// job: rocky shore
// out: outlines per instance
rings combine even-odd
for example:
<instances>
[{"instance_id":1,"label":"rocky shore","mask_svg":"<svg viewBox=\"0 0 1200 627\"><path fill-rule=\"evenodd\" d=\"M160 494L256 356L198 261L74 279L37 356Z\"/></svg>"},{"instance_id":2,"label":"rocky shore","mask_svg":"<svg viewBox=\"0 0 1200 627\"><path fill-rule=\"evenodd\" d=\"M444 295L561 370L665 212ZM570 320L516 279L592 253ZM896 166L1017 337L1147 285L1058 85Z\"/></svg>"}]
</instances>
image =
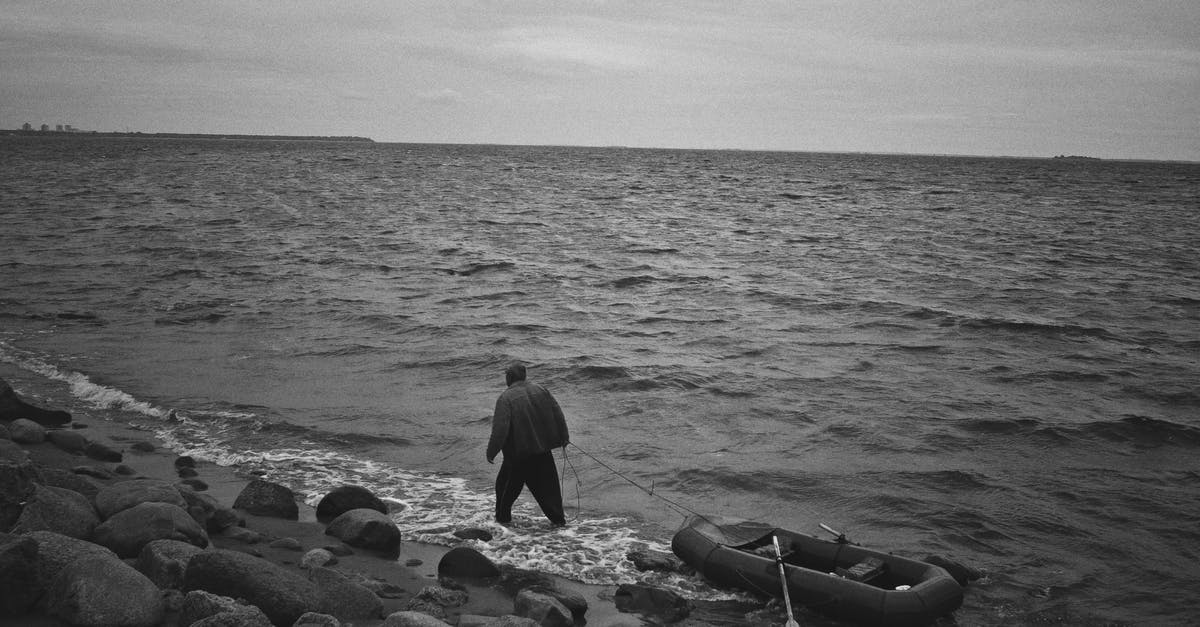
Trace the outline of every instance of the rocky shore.
<instances>
[{"instance_id":1,"label":"rocky shore","mask_svg":"<svg viewBox=\"0 0 1200 627\"><path fill-rule=\"evenodd\" d=\"M458 626L709 624L690 615L694 605L668 591L633 584L611 587L576 584L540 573L496 564L473 547L491 538L485 530L463 528L454 534L464 540L457 548L405 543L382 501L360 486L341 486L328 494L313 508L303 504L287 487L259 479L238 477L233 469L178 456L159 448L150 435L127 426L108 423L81 424L66 413L29 403L0 378L0 625L175 626ZM633 555L646 570L679 568L670 555Z\"/></svg>"}]
</instances>

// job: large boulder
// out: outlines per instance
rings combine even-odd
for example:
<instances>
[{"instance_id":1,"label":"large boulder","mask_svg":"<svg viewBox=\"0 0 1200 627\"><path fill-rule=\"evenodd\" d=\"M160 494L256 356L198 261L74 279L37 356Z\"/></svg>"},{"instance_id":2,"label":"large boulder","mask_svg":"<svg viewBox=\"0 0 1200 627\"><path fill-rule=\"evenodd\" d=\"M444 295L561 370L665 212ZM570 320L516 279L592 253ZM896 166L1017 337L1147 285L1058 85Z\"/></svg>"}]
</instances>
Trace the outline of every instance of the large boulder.
<instances>
[{"instance_id":1,"label":"large boulder","mask_svg":"<svg viewBox=\"0 0 1200 627\"><path fill-rule=\"evenodd\" d=\"M0 439L0 463L5 463L22 464L30 461L28 450L9 439Z\"/></svg>"},{"instance_id":2,"label":"large boulder","mask_svg":"<svg viewBox=\"0 0 1200 627\"><path fill-rule=\"evenodd\" d=\"M156 479L132 479L113 483L101 489L97 494L95 500L97 509L102 519L106 520L119 512L143 503L151 502L171 504L182 509L187 509L187 502L176 487L168 482Z\"/></svg>"},{"instance_id":3,"label":"large boulder","mask_svg":"<svg viewBox=\"0 0 1200 627\"><path fill-rule=\"evenodd\" d=\"M21 399L6 381L0 378L0 421L13 421L19 419L27 419L45 426L56 426L71 422L71 417L69 413L62 411L47 410L30 404Z\"/></svg>"},{"instance_id":4,"label":"large boulder","mask_svg":"<svg viewBox=\"0 0 1200 627\"><path fill-rule=\"evenodd\" d=\"M145 545L154 540L167 539L184 541L199 547L206 547L209 542L204 529L186 512L177 506L165 503L147 502L117 513L96 527L94 535L95 542L112 550L122 558L136 558Z\"/></svg>"},{"instance_id":5,"label":"large boulder","mask_svg":"<svg viewBox=\"0 0 1200 627\"><path fill-rule=\"evenodd\" d=\"M9 617L19 616L31 610L42 593L36 575L37 542L31 538L16 535L0 534L0 616Z\"/></svg>"},{"instance_id":6,"label":"large boulder","mask_svg":"<svg viewBox=\"0 0 1200 627\"><path fill-rule=\"evenodd\" d=\"M189 626L206 625L230 627L269 627L271 623L268 617L257 606L241 604L229 597L214 594L200 590L194 590L187 593L181 604L177 624L181 626Z\"/></svg>"},{"instance_id":7,"label":"large boulder","mask_svg":"<svg viewBox=\"0 0 1200 627\"><path fill-rule=\"evenodd\" d=\"M455 547L443 555L439 562L437 571L439 578L446 577L461 579L482 579L498 577L501 573L500 569L488 558L478 551L469 547Z\"/></svg>"},{"instance_id":8,"label":"large boulder","mask_svg":"<svg viewBox=\"0 0 1200 627\"><path fill-rule=\"evenodd\" d=\"M281 485L259 479L255 479L246 486L235 500L233 507L255 515L297 520L299 511L295 495L291 489Z\"/></svg>"},{"instance_id":9,"label":"large boulder","mask_svg":"<svg viewBox=\"0 0 1200 627\"><path fill-rule=\"evenodd\" d=\"M72 490L88 498L89 502L93 502L100 489L99 485L84 476L65 469L46 466L39 466L38 471L41 477L41 483L45 485Z\"/></svg>"},{"instance_id":10,"label":"large boulder","mask_svg":"<svg viewBox=\"0 0 1200 627\"><path fill-rule=\"evenodd\" d=\"M372 509L355 509L344 513L332 521L327 528L325 533L338 538L348 545L355 547L376 551L389 555L399 555L401 541L401 532L394 522L385 514Z\"/></svg>"},{"instance_id":11,"label":"large boulder","mask_svg":"<svg viewBox=\"0 0 1200 627\"><path fill-rule=\"evenodd\" d=\"M305 612L316 611L319 598L317 587L294 571L285 569L266 560L236 551L215 549L202 552L191 558L184 575L184 591L203 590L214 594L243 599L263 610L274 625L289 627Z\"/></svg>"},{"instance_id":12,"label":"large boulder","mask_svg":"<svg viewBox=\"0 0 1200 627\"><path fill-rule=\"evenodd\" d=\"M318 567L310 569L308 577L317 587L319 591L318 612L330 615L342 620L367 619L383 619L383 601L374 592L352 581L340 572L326 568Z\"/></svg>"},{"instance_id":13,"label":"large boulder","mask_svg":"<svg viewBox=\"0 0 1200 627\"><path fill-rule=\"evenodd\" d=\"M334 489L319 501L316 508L316 516L319 522L328 522L351 510L358 509L372 509L384 514L389 513L386 504L367 489L356 485L345 485Z\"/></svg>"},{"instance_id":14,"label":"large boulder","mask_svg":"<svg viewBox=\"0 0 1200 627\"><path fill-rule=\"evenodd\" d=\"M37 542L36 573L39 587L48 588L63 568L70 564L94 557L117 558L111 550L96 544L49 531L34 531L23 535Z\"/></svg>"},{"instance_id":15,"label":"large boulder","mask_svg":"<svg viewBox=\"0 0 1200 627\"><path fill-rule=\"evenodd\" d=\"M36 485L12 531L14 533L23 533L31 531L52 531L71 537L81 539L88 539L100 521L90 500L81 494L72 490L43 485Z\"/></svg>"},{"instance_id":16,"label":"large boulder","mask_svg":"<svg viewBox=\"0 0 1200 627\"><path fill-rule=\"evenodd\" d=\"M20 516L25 503L41 479L37 468L28 458L28 454L24 449L8 440L0 440L0 532L9 531ZM12 447L15 451L8 450L7 447Z\"/></svg>"},{"instance_id":17,"label":"large boulder","mask_svg":"<svg viewBox=\"0 0 1200 627\"><path fill-rule=\"evenodd\" d=\"M192 557L201 552L203 549L187 542L169 539L161 539L148 542L139 553L136 565L136 569L162 589L180 589L183 585L186 568Z\"/></svg>"},{"instance_id":18,"label":"large boulder","mask_svg":"<svg viewBox=\"0 0 1200 627\"><path fill-rule=\"evenodd\" d=\"M70 453L83 454L85 451L89 442L88 438L78 430L68 429L52 429L47 432L46 437L49 441L59 448Z\"/></svg>"},{"instance_id":19,"label":"large boulder","mask_svg":"<svg viewBox=\"0 0 1200 627\"><path fill-rule=\"evenodd\" d=\"M161 624L165 611L164 600L158 587L139 572L115 557L93 557L70 563L62 569L46 592L46 605L50 614L76 626L131 627L148 627Z\"/></svg>"},{"instance_id":20,"label":"large boulder","mask_svg":"<svg viewBox=\"0 0 1200 627\"><path fill-rule=\"evenodd\" d=\"M46 440L46 428L42 425L30 420L24 418L20 418L12 422L9 426L10 439L15 442L23 444L40 444Z\"/></svg>"}]
</instances>

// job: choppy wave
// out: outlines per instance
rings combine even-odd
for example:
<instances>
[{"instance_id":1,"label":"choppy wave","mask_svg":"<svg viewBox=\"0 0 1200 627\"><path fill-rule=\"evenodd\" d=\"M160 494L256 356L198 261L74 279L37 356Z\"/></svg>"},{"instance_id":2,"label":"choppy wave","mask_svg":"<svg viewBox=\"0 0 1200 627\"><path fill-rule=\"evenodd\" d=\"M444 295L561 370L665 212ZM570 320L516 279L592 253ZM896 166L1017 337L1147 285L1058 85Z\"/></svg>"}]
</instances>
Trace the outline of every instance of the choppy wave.
<instances>
[{"instance_id":1,"label":"choppy wave","mask_svg":"<svg viewBox=\"0 0 1200 627\"><path fill-rule=\"evenodd\" d=\"M489 523L491 469L478 455L505 361L524 359L567 409L573 439L685 503L702 502L720 514L754 512L805 528L826 512L898 552L953 551L992 569L992 582L969 591L961 623L1033 622L1054 614L1055 603L1094 608L1104 623L1177 618L1195 603L1170 592L1190 583L1173 524L1198 517L1195 499L1197 299L1200 168L1194 165L934 157L508 147L281 145L83 140L68 143L2 139L4 228L0 230L0 353L107 418L146 422L179 447L252 468L313 494L346 478L371 483L408 504L406 528L436 540L448 524ZM587 494L572 532L548 533L532 510L499 544L506 559L551 565L552 555L525 551L538 537L595 579L623 576L623 538L644 532L658 543L677 519L598 468L580 469ZM1099 579L1068 576L1075 572L1141 572L1115 595ZM1113 552L1115 529L1141 528L1136 549Z\"/></svg>"},{"instance_id":2,"label":"choppy wave","mask_svg":"<svg viewBox=\"0 0 1200 627\"><path fill-rule=\"evenodd\" d=\"M0 359L50 379L66 383L69 387L72 395L98 408L122 410L155 418L165 418L170 411L137 399L122 390L95 383L84 374L68 370L64 370L36 355L16 348L0 341Z\"/></svg>"}]
</instances>

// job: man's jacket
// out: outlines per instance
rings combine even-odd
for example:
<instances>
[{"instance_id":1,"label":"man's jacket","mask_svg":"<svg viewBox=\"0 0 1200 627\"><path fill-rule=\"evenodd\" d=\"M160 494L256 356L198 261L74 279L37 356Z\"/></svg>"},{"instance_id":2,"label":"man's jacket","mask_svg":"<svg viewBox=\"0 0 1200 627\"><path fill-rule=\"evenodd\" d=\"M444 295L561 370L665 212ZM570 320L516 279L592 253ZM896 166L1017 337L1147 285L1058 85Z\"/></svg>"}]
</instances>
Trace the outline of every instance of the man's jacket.
<instances>
[{"instance_id":1,"label":"man's jacket","mask_svg":"<svg viewBox=\"0 0 1200 627\"><path fill-rule=\"evenodd\" d=\"M491 460L502 450L506 460L517 459L565 446L569 441L568 431L563 412L554 397L542 386L526 381L516 381L501 394L497 401L493 418L492 431L487 450L487 459Z\"/></svg>"}]
</instances>

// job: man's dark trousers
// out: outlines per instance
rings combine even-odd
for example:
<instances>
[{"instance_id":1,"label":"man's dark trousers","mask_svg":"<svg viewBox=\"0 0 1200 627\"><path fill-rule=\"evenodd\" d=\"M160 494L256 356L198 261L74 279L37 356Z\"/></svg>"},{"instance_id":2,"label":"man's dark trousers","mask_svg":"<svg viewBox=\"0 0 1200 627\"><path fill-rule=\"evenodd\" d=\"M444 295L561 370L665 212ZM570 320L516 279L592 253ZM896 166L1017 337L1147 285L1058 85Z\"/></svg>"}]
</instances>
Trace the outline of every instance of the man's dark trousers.
<instances>
[{"instance_id":1,"label":"man's dark trousers","mask_svg":"<svg viewBox=\"0 0 1200 627\"><path fill-rule=\"evenodd\" d=\"M496 521L502 523L510 523L512 506L526 485L546 516L554 524L560 525L565 524L565 519L558 474L552 451L541 453L517 459L510 459L505 454L496 479Z\"/></svg>"}]
</instances>

